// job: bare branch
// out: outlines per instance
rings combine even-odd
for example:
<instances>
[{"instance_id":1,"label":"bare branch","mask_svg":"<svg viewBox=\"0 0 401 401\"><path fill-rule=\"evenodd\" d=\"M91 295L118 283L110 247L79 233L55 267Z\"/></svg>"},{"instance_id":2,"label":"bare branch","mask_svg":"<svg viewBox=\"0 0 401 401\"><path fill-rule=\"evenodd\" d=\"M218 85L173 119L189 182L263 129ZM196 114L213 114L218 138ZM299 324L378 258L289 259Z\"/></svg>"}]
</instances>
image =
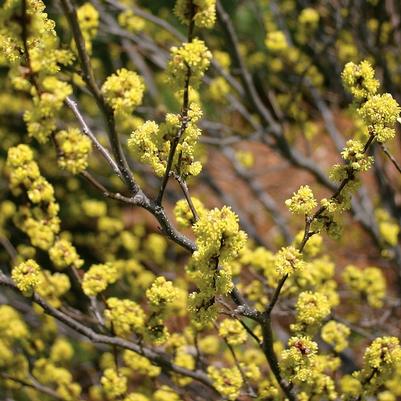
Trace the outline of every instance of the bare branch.
<instances>
[{"instance_id":1,"label":"bare branch","mask_svg":"<svg viewBox=\"0 0 401 401\"><path fill-rule=\"evenodd\" d=\"M399 173L401 173L401 167L397 160L395 159L386 146L382 143L380 145L382 149L385 154L390 160Z\"/></svg>"},{"instance_id":2,"label":"bare branch","mask_svg":"<svg viewBox=\"0 0 401 401\"><path fill-rule=\"evenodd\" d=\"M90 138L96 148L102 155L106 160L116 174L122 179L122 175L120 170L116 163L109 153L107 149L99 142L97 138L91 130L85 120L83 116L79 110L77 103L73 100L67 96L65 103L71 110L77 119L79 123L84 134Z\"/></svg>"}]
</instances>

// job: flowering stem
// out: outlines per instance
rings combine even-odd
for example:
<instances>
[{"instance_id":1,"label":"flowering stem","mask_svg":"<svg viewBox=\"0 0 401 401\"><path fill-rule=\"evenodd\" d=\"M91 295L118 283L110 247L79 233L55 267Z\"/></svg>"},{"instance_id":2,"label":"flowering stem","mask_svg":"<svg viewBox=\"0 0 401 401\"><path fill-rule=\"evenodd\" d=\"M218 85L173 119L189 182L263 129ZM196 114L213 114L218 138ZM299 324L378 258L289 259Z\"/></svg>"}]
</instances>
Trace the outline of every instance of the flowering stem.
<instances>
[{"instance_id":1,"label":"flowering stem","mask_svg":"<svg viewBox=\"0 0 401 401\"><path fill-rule=\"evenodd\" d=\"M21 31L21 35L26 61L26 65L29 71L29 79L32 84L36 90L38 96L41 92L39 85L33 72L28 44L28 24L29 18L27 14L27 0L22 0L21 4L22 6L22 14Z\"/></svg>"},{"instance_id":2,"label":"flowering stem","mask_svg":"<svg viewBox=\"0 0 401 401\"><path fill-rule=\"evenodd\" d=\"M161 206L165 190L169 179L172 166L177 146L188 125L189 119L188 115L189 105L189 87L191 76L191 68L187 65L186 77L185 79L183 97L182 101L181 120L181 125L171 144L171 146L167 162L165 174L164 174L161 186L156 202L156 204ZM187 42L191 44L194 30L194 23L195 7L192 0L190 2L190 8L189 25L187 38Z\"/></svg>"},{"instance_id":3,"label":"flowering stem","mask_svg":"<svg viewBox=\"0 0 401 401\"><path fill-rule=\"evenodd\" d=\"M185 107L185 104L181 116L182 123L177 133L172 142L167 162L165 174L164 174L161 186L156 202L156 204L161 205L170 174L175 154L176 149L178 145L180 139L184 133L187 127L188 123L188 103ZM186 81L189 85L189 74L188 72Z\"/></svg>"},{"instance_id":4,"label":"flowering stem","mask_svg":"<svg viewBox=\"0 0 401 401\"><path fill-rule=\"evenodd\" d=\"M305 216L305 226L303 239L298 249L300 253L302 253L306 244L311 237L317 233L315 232L311 232L310 228L314 220L321 216L323 212L327 209L326 206L322 206L311 216ZM265 315L269 316L271 313L277 301L283 286L288 277L288 273L280 280L276 288L275 292L269 305L265 312ZM331 200L338 200L339 196L341 195L342 191L349 182L355 179L354 172L350 172L346 178L342 181L337 189L331 197ZM371 134L365 145L362 153L366 153L368 149L373 142L374 138L374 134Z\"/></svg>"},{"instance_id":5,"label":"flowering stem","mask_svg":"<svg viewBox=\"0 0 401 401\"><path fill-rule=\"evenodd\" d=\"M288 384L282 379L276 355L273 348L273 343L271 321L271 314L277 302L282 289L289 276L287 273L280 279L269 304L263 314L262 322L261 322L263 338L263 350L271 368L280 386L290 400L296 400L296 398ZM311 216L305 216L305 224L304 235L298 249L301 254L308 241L316 232L310 230L313 221L317 218L326 210L326 206L322 206ZM337 200L346 185L356 177L353 173L345 178L331 197L332 200ZM366 153L369 147L372 143L375 135L371 134L363 149L363 153Z\"/></svg>"}]
</instances>

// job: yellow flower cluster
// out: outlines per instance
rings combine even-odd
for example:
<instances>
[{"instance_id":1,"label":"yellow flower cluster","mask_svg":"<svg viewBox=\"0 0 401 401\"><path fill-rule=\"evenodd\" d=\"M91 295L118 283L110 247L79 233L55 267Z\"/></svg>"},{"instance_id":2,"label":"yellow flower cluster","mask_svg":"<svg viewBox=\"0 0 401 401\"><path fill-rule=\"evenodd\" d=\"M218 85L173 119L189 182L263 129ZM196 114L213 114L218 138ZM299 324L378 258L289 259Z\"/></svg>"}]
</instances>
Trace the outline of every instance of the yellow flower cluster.
<instances>
[{"instance_id":1,"label":"yellow flower cluster","mask_svg":"<svg viewBox=\"0 0 401 401\"><path fill-rule=\"evenodd\" d=\"M10 178L12 188L16 188L20 185L23 185L27 187L31 185L32 181L40 177L39 169L37 165L33 160L33 153L29 146L22 144L15 147L11 147L8 152L7 164L11 171Z\"/></svg>"},{"instance_id":2,"label":"yellow flower cluster","mask_svg":"<svg viewBox=\"0 0 401 401\"><path fill-rule=\"evenodd\" d=\"M280 277L282 277L286 275L290 275L297 271L302 269L305 267L305 263L302 259L302 255L297 249L292 246L284 247L275 255L274 265L276 270Z\"/></svg>"},{"instance_id":3,"label":"yellow flower cluster","mask_svg":"<svg viewBox=\"0 0 401 401\"><path fill-rule=\"evenodd\" d=\"M145 314L141 306L127 299L120 299L113 297L107 299L106 304L107 304L107 308L104 313L107 322L112 325L114 332L119 336L128 336L134 332L139 332L143 331L145 318Z\"/></svg>"},{"instance_id":4,"label":"yellow flower cluster","mask_svg":"<svg viewBox=\"0 0 401 401\"><path fill-rule=\"evenodd\" d=\"M320 17L318 12L313 8L306 8L301 11L301 12L298 18L298 21L301 25L302 26L312 30L316 29L319 23Z\"/></svg>"},{"instance_id":5,"label":"yellow flower cluster","mask_svg":"<svg viewBox=\"0 0 401 401\"><path fill-rule=\"evenodd\" d=\"M340 380L340 385L343 396L344 399L348 401L348 400L357 399L361 394L362 386L359 380L351 375L344 375Z\"/></svg>"},{"instance_id":6,"label":"yellow flower cluster","mask_svg":"<svg viewBox=\"0 0 401 401\"><path fill-rule=\"evenodd\" d=\"M368 128L369 132L374 135L378 142L385 142L395 137L395 125L400 114L401 108L395 99L390 94L386 93L381 95L376 95L367 100L358 111L360 116Z\"/></svg>"},{"instance_id":7,"label":"yellow flower cluster","mask_svg":"<svg viewBox=\"0 0 401 401\"><path fill-rule=\"evenodd\" d=\"M374 95L375 95L380 85L378 81L375 78L375 72L371 65L368 61L364 60L358 65L351 62L347 63L345 66L341 76L344 84L347 90L349 90L356 100L360 101L364 101Z\"/></svg>"},{"instance_id":8,"label":"yellow flower cluster","mask_svg":"<svg viewBox=\"0 0 401 401\"><path fill-rule=\"evenodd\" d=\"M285 203L291 212L295 214L302 214L309 215L317 205L315 198L312 191L309 186L305 185L306 186L301 186L297 192L293 194L292 198L285 201Z\"/></svg>"},{"instance_id":9,"label":"yellow flower cluster","mask_svg":"<svg viewBox=\"0 0 401 401\"><path fill-rule=\"evenodd\" d=\"M54 201L54 190L51 184L43 177L40 177L34 181L33 181L30 187L27 192L28 197L30 201L34 204L43 203L49 203Z\"/></svg>"},{"instance_id":10,"label":"yellow flower cluster","mask_svg":"<svg viewBox=\"0 0 401 401\"><path fill-rule=\"evenodd\" d=\"M125 401L150 401L149 398L144 395L140 393L130 393L122 400Z\"/></svg>"},{"instance_id":11,"label":"yellow flower cluster","mask_svg":"<svg viewBox=\"0 0 401 401\"><path fill-rule=\"evenodd\" d=\"M41 279L40 284L37 289L38 294L45 298L48 303L54 307L57 308L61 306L61 302L60 298L69 291L71 286L69 278L66 274L58 273L51 274L48 270L43 270L41 273Z\"/></svg>"},{"instance_id":12,"label":"yellow flower cluster","mask_svg":"<svg viewBox=\"0 0 401 401\"><path fill-rule=\"evenodd\" d=\"M175 156L172 165L172 169L182 176L190 175L195 176L200 173L202 166L200 162L195 160L195 147L201 132L196 123L201 116L200 108L194 103L192 103L189 110L190 119L186 126L185 130L182 132L183 123L180 115L167 113L165 123L159 125L152 121L147 121L135 131L132 134L128 141L128 146L133 152L136 158L143 163L149 164L158 176L164 176L172 143L179 134L179 142L176 148Z\"/></svg>"},{"instance_id":13,"label":"yellow flower cluster","mask_svg":"<svg viewBox=\"0 0 401 401\"><path fill-rule=\"evenodd\" d=\"M181 22L188 25L192 17L194 23L197 27L204 28L211 28L214 26L216 18L216 0L177 0L174 8L174 12Z\"/></svg>"},{"instance_id":14,"label":"yellow flower cluster","mask_svg":"<svg viewBox=\"0 0 401 401\"><path fill-rule=\"evenodd\" d=\"M135 15L133 11L128 9L121 12L118 16L118 22L120 26L129 31L134 33L138 32L143 31L146 26L147 22L142 18L136 15Z\"/></svg>"},{"instance_id":15,"label":"yellow flower cluster","mask_svg":"<svg viewBox=\"0 0 401 401\"><path fill-rule=\"evenodd\" d=\"M166 160L160 159L160 149L163 149L164 145L161 140L159 128L158 124L153 121L146 121L144 124L134 131L128 141L128 145L140 162L150 165L154 171L158 176L163 176L166 168Z\"/></svg>"},{"instance_id":16,"label":"yellow flower cluster","mask_svg":"<svg viewBox=\"0 0 401 401\"><path fill-rule=\"evenodd\" d=\"M93 199L88 199L83 201L81 206L84 214L89 217L94 218L105 216L107 212L107 205L104 201Z\"/></svg>"},{"instance_id":17,"label":"yellow flower cluster","mask_svg":"<svg viewBox=\"0 0 401 401\"><path fill-rule=\"evenodd\" d=\"M7 200L6 200L0 203L0 235L5 235L4 230L5 232L4 228L8 220L13 217L16 211L16 206L11 201Z\"/></svg>"},{"instance_id":18,"label":"yellow flower cluster","mask_svg":"<svg viewBox=\"0 0 401 401\"><path fill-rule=\"evenodd\" d=\"M92 48L91 44L97 33L99 24L99 14L95 7L88 1L81 6L77 10L77 14L78 20L85 42L85 46L88 53L92 53Z\"/></svg>"},{"instance_id":19,"label":"yellow flower cluster","mask_svg":"<svg viewBox=\"0 0 401 401\"><path fill-rule=\"evenodd\" d=\"M331 307L338 305L339 301L339 297L337 289L337 283L335 280L335 266L328 257L324 256L323 257L315 259L306 263L306 268L297 271L289 277L285 289L288 294L296 295L305 290L311 290L325 295Z\"/></svg>"},{"instance_id":20,"label":"yellow flower cluster","mask_svg":"<svg viewBox=\"0 0 401 401\"><path fill-rule=\"evenodd\" d=\"M282 31L271 31L273 32L268 32L265 40L265 44L268 50L274 53L279 53L284 51L288 49L289 46L285 35Z\"/></svg>"},{"instance_id":21,"label":"yellow flower cluster","mask_svg":"<svg viewBox=\"0 0 401 401\"><path fill-rule=\"evenodd\" d=\"M375 211L375 216L377 220L379 228L380 233L385 243L391 246L395 246L398 242L398 238L400 231L400 227L397 223L395 219L392 218L386 210L378 207Z\"/></svg>"},{"instance_id":22,"label":"yellow flower cluster","mask_svg":"<svg viewBox=\"0 0 401 401\"><path fill-rule=\"evenodd\" d=\"M336 352L340 352L348 347L348 337L351 331L348 327L341 323L339 323L333 320L328 321L323 327L321 331L321 336L323 340L327 343L331 345Z\"/></svg>"},{"instance_id":23,"label":"yellow flower cluster","mask_svg":"<svg viewBox=\"0 0 401 401\"><path fill-rule=\"evenodd\" d=\"M123 354L123 358L125 365L131 369L132 371L137 372L143 375L151 377L151 378L159 376L161 372L161 368L158 366L152 364L147 358L140 355L134 352L129 350L125 350Z\"/></svg>"},{"instance_id":24,"label":"yellow flower cluster","mask_svg":"<svg viewBox=\"0 0 401 401\"><path fill-rule=\"evenodd\" d=\"M194 252L193 259L196 263L203 264L208 264L212 258L218 258L222 264L231 262L238 254L245 244L246 234L239 229L238 216L229 207L225 206L221 209L214 209L206 213L193 227L196 238L197 251Z\"/></svg>"},{"instance_id":25,"label":"yellow flower cluster","mask_svg":"<svg viewBox=\"0 0 401 401\"><path fill-rule=\"evenodd\" d=\"M190 294L189 301L189 308L194 314L194 318L200 323L207 323L214 319L216 314L215 301L215 296L220 295L227 295L232 288L232 276L230 264L238 254L240 250L244 247L246 239L246 234L239 229L238 218L236 214L228 207L224 206L221 210L216 208L203 215L193 227L196 240L197 249L193 254L191 262L188 268L188 272L199 288L199 292L194 292Z\"/></svg>"},{"instance_id":26,"label":"yellow flower cluster","mask_svg":"<svg viewBox=\"0 0 401 401\"><path fill-rule=\"evenodd\" d=\"M53 344L50 351L50 360L54 363L62 363L70 361L73 357L74 355L74 351L73 347L68 340L63 337L61 337L56 339L56 340Z\"/></svg>"},{"instance_id":27,"label":"yellow flower cluster","mask_svg":"<svg viewBox=\"0 0 401 401\"><path fill-rule=\"evenodd\" d=\"M227 95L230 93L231 89L230 85L224 77L219 76L211 80L207 89L207 94L210 99L215 102L223 104L227 102ZM253 166L253 156L252 158L248 156L246 159L246 165L251 168L251 163Z\"/></svg>"},{"instance_id":28,"label":"yellow flower cluster","mask_svg":"<svg viewBox=\"0 0 401 401\"><path fill-rule=\"evenodd\" d=\"M182 227L190 227L195 223L195 219L186 199L182 199L176 202L174 209L174 215L178 224ZM191 196L191 199L198 216L203 216L207 211L202 202L197 198Z\"/></svg>"},{"instance_id":29,"label":"yellow flower cluster","mask_svg":"<svg viewBox=\"0 0 401 401\"><path fill-rule=\"evenodd\" d=\"M88 296L94 296L101 292L105 290L109 284L113 284L118 278L118 272L114 265L109 263L110 264L96 264L91 266L87 272L85 272L82 283L82 288L84 292Z\"/></svg>"},{"instance_id":30,"label":"yellow flower cluster","mask_svg":"<svg viewBox=\"0 0 401 401\"><path fill-rule=\"evenodd\" d=\"M32 110L27 110L24 114L24 119L27 124L28 133L37 140L42 143L46 142L52 133L56 128L56 117L63 105L64 99L72 93L72 89L70 85L60 80L54 76L48 76L42 80L41 84L42 88L41 92L36 94L33 98L33 106Z\"/></svg>"},{"instance_id":31,"label":"yellow flower cluster","mask_svg":"<svg viewBox=\"0 0 401 401\"><path fill-rule=\"evenodd\" d=\"M34 260L30 259L18 265L13 268L12 273L12 278L18 288L24 295L28 296L32 295L32 292L37 288L40 283L41 279L41 270L38 264Z\"/></svg>"},{"instance_id":32,"label":"yellow flower cluster","mask_svg":"<svg viewBox=\"0 0 401 401\"><path fill-rule=\"evenodd\" d=\"M366 394L372 393L388 379L392 377L397 367L399 367L401 363L401 346L398 338L394 337L379 337L372 342L372 343L366 350L363 357L363 367L361 371L354 373L354 376L362 383L364 383L363 390Z\"/></svg>"},{"instance_id":33,"label":"yellow flower cluster","mask_svg":"<svg viewBox=\"0 0 401 401\"><path fill-rule=\"evenodd\" d=\"M317 353L318 348L317 344L308 337L291 337L288 342L288 349L281 352L281 366L283 374L290 382L299 383L310 381L313 376L313 371L312 367Z\"/></svg>"},{"instance_id":34,"label":"yellow flower cluster","mask_svg":"<svg viewBox=\"0 0 401 401\"><path fill-rule=\"evenodd\" d=\"M213 383L218 392L229 400L235 400L239 396L240 390L243 384L243 380L240 372L237 367L231 368L223 368L219 369L213 366L208 366L207 372Z\"/></svg>"},{"instance_id":35,"label":"yellow flower cluster","mask_svg":"<svg viewBox=\"0 0 401 401\"><path fill-rule=\"evenodd\" d=\"M255 270L257 273L262 274L266 281L266 284L270 287L275 288L277 284L278 278L278 274L275 268L275 255L270 251L263 247L256 247L254 250L247 246L242 250L240 254L241 258L241 265L248 266ZM256 285L260 286L260 281L256 281ZM256 300L259 297L255 294ZM263 303L262 299L259 300Z\"/></svg>"},{"instance_id":36,"label":"yellow flower cluster","mask_svg":"<svg viewBox=\"0 0 401 401\"><path fill-rule=\"evenodd\" d=\"M58 216L59 207L55 200L53 187L40 174L39 168L37 164L33 159L33 152L27 145L21 144L15 147L11 147L8 151L7 166L10 171L10 183L11 189L16 196L25 190L32 204L32 208L25 206L21 206L18 211L18 219L17 223L22 231L26 232L30 238L33 245L45 250L49 249L53 244L55 235L59 232L59 228L60 222Z\"/></svg>"},{"instance_id":37,"label":"yellow flower cluster","mask_svg":"<svg viewBox=\"0 0 401 401\"><path fill-rule=\"evenodd\" d=\"M58 158L58 163L60 167L74 174L78 174L86 169L88 164L88 156L91 150L91 142L89 138L81 133L79 129L72 129L60 131L55 135L58 151L60 154Z\"/></svg>"},{"instance_id":38,"label":"yellow flower cluster","mask_svg":"<svg viewBox=\"0 0 401 401\"><path fill-rule=\"evenodd\" d=\"M115 400L123 396L127 391L127 378L119 374L116 370L110 368L105 370L101 379L101 384L105 393L110 400Z\"/></svg>"},{"instance_id":39,"label":"yellow flower cluster","mask_svg":"<svg viewBox=\"0 0 401 401\"><path fill-rule=\"evenodd\" d=\"M12 307L8 305L0 305L0 336L1 340L6 341L21 340L27 337L29 333L27 327L25 323L21 318L18 312Z\"/></svg>"},{"instance_id":40,"label":"yellow flower cluster","mask_svg":"<svg viewBox=\"0 0 401 401\"><path fill-rule=\"evenodd\" d=\"M186 351L184 347L182 347L177 350L174 360L174 363L178 366L185 368L189 370L194 370L195 368L195 360L194 356L190 354ZM176 381L180 386L184 386L190 383L191 383L192 379L188 377L182 376L178 376L177 374Z\"/></svg>"},{"instance_id":41,"label":"yellow flower cluster","mask_svg":"<svg viewBox=\"0 0 401 401\"><path fill-rule=\"evenodd\" d=\"M71 373L67 369L57 366L49 360L45 358L40 358L35 361L32 373L35 378L42 384L56 386L56 391L59 397L68 401L75 401L81 395L81 388L78 384L74 382Z\"/></svg>"},{"instance_id":42,"label":"yellow flower cluster","mask_svg":"<svg viewBox=\"0 0 401 401\"><path fill-rule=\"evenodd\" d=\"M379 87L379 83L374 76L374 71L368 61L362 61L358 66L353 63L348 63L344 68L342 75L343 82L346 87L361 104L357 111L364 123L367 127L370 134L373 135L378 142L384 142L392 139L395 135L395 125L401 111L401 108L393 97L387 93L380 95L376 94Z\"/></svg>"},{"instance_id":43,"label":"yellow flower cluster","mask_svg":"<svg viewBox=\"0 0 401 401\"><path fill-rule=\"evenodd\" d=\"M374 160L373 157L367 156L364 152L364 144L357 140L349 140L341 153L342 156L345 161L348 162L349 167L351 167L354 172L359 172L359 171L363 172L368 170L372 165ZM346 175L342 178L342 179L346 178ZM337 178L338 182L340 180Z\"/></svg>"},{"instance_id":44,"label":"yellow flower cluster","mask_svg":"<svg viewBox=\"0 0 401 401\"><path fill-rule=\"evenodd\" d=\"M240 164L243 168L248 169L252 168L255 162L254 154L250 151L247 151L239 150L235 152L235 157L236 159Z\"/></svg>"},{"instance_id":45,"label":"yellow flower cluster","mask_svg":"<svg viewBox=\"0 0 401 401\"><path fill-rule=\"evenodd\" d=\"M296 324L292 325L292 329L297 332L310 331L320 324L323 319L329 315L330 311L330 304L326 296L319 292L304 291L300 293L296 305Z\"/></svg>"},{"instance_id":46,"label":"yellow flower cluster","mask_svg":"<svg viewBox=\"0 0 401 401\"><path fill-rule=\"evenodd\" d=\"M208 49L203 41L196 38L189 43L185 43L180 47L171 47L171 58L168 64L166 72L167 76L167 82L173 87L180 90L186 86L186 81L189 80L190 85L195 88L199 86L200 82L209 66L212 58L212 54Z\"/></svg>"},{"instance_id":47,"label":"yellow flower cluster","mask_svg":"<svg viewBox=\"0 0 401 401\"><path fill-rule=\"evenodd\" d=\"M363 270L359 269L355 266L349 265L343 270L342 277L345 283L351 290L355 294L363 299L366 298L369 305L375 308L379 308L382 307L386 294L386 282L381 270L375 267L369 267Z\"/></svg>"},{"instance_id":48,"label":"yellow flower cluster","mask_svg":"<svg viewBox=\"0 0 401 401\"><path fill-rule=\"evenodd\" d=\"M21 2L17 1L7 1L2 3L0 10L0 52L3 59L12 67L10 72L14 85L21 87L26 90L30 85L24 72L33 73L43 72L47 75L56 73L59 69L58 64L69 64L73 57L70 51L64 50L58 48L58 41L54 27L55 27L55 22L48 18L48 14L44 12L45 6L43 0L31 0L26 2L26 13L29 25L27 42L30 55L30 65L31 71L19 70L19 64L26 63L26 56L24 46L21 35Z\"/></svg>"},{"instance_id":49,"label":"yellow flower cluster","mask_svg":"<svg viewBox=\"0 0 401 401\"><path fill-rule=\"evenodd\" d=\"M163 344L170 338L170 333L163 320L163 314L155 313L157 314L152 314L146 322L146 329L145 334L147 339L157 345Z\"/></svg>"},{"instance_id":50,"label":"yellow flower cluster","mask_svg":"<svg viewBox=\"0 0 401 401\"><path fill-rule=\"evenodd\" d=\"M163 343L169 338L169 332L163 323L168 311L172 311L174 304L178 302L181 303L180 296L182 294L178 288L175 288L172 282L167 280L160 275L152 284L150 288L146 290L146 295L151 307L152 313L146 324L147 333L152 342ZM184 297L186 297L186 293L184 290ZM185 307L185 301L184 303L184 309Z\"/></svg>"},{"instance_id":51,"label":"yellow flower cluster","mask_svg":"<svg viewBox=\"0 0 401 401\"><path fill-rule=\"evenodd\" d=\"M49 250L49 255L50 259L54 265L58 269L64 269L70 266L77 268L79 268L84 264L83 260L79 256L75 248L71 243L71 242L65 239L58 239Z\"/></svg>"},{"instance_id":52,"label":"yellow flower cluster","mask_svg":"<svg viewBox=\"0 0 401 401\"><path fill-rule=\"evenodd\" d=\"M167 281L164 277L160 276L155 279L152 285L146 292L146 296L153 308L157 310L163 309L167 304L174 302L178 295L178 292L171 281Z\"/></svg>"},{"instance_id":53,"label":"yellow flower cluster","mask_svg":"<svg viewBox=\"0 0 401 401\"><path fill-rule=\"evenodd\" d=\"M175 391L171 388L169 386L163 385L158 390L153 393L153 400L156 401L181 401L181 399Z\"/></svg>"},{"instance_id":54,"label":"yellow flower cluster","mask_svg":"<svg viewBox=\"0 0 401 401\"><path fill-rule=\"evenodd\" d=\"M145 87L142 78L132 71L122 68L107 78L101 89L104 95L106 100L116 113L130 114L137 106L141 104Z\"/></svg>"},{"instance_id":55,"label":"yellow flower cluster","mask_svg":"<svg viewBox=\"0 0 401 401\"><path fill-rule=\"evenodd\" d=\"M245 329L242 325L240 321L233 319L224 319L221 323L219 327L219 335L226 339L227 343L231 345L239 345L244 343L247 339L247 334Z\"/></svg>"},{"instance_id":56,"label":"yellow flower cluster","mask_svg":"<svg viewBox=\"0 0 401 401\"><path fill-rule=\"evenodd\" d=\"M156 263L161 264L165 262L166 253L168 246L167 240L164 236L157 233L152 233L147 236L144 246L146 252L146 256L155 261Z\"/></svg>"},{"instance_id":57,"label":"yellow flower cluster","mask_svg":"<svg viewBox=\"0 0 401 401\"><path fill-rule=\"evenodd\" d=\"M311 227L313 231L318 232L325 230L330 237L339 238L341 233L341 228L338 222L339 215L351 208L352 195L356 192L359 187L359 181L357 178L357 173L367 171L373 165L374 159L366 154L365 144L355 139L353 140L348 140L341 154L345 162L344 164L336 164L330 169L329 176L331 180L343 183L341 193L334 197L328 199L324 197L320 202L321 206L323 210L313 222ZM370 101L368 100L365 105Z\"/></svg>"}]
</instances>

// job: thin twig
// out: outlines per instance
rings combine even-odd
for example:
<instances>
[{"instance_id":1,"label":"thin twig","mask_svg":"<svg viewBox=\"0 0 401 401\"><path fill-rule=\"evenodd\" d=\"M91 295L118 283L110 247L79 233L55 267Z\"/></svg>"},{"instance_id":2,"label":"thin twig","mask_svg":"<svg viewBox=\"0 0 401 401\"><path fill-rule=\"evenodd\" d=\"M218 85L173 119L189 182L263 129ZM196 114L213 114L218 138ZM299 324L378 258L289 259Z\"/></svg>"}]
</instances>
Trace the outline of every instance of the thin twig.
<instances>
[{"instance_id":1,"label":"thin twig","mask_svg":"<svg viewBox=\"0 0 401 401\"><path fill-rule=\"evenodd\" d=\"M180 186L190 209L192 213L194 220L196 223L199 219L199 217L190 195L186 181L179 175L173 172L173 175L176 180Z\"/></svg>"},{"instance_id":2,"label":"thin twig","mask_svg":"<svg viewBox=\"0 0 401 401\"><path fill-rule=\"evenodd\" d=\"M383 151L390 160L394 166L398 171L400 174L401 172L401 167L398 162L392 155L386 146L382 143L380 145Z\"/></svg>"},{"instance_id":3,"label":"thin twig","mask_svg":"<svg viewBox=\"0 0 401 401\"><path fill-rule=\"evenodd\" d=\"M96 148L102 155L106 160L116 174L121 178L122 178L121 172L118 166L106 148L99 142L97 138L91 130L85 120L79 109L77 104L74 100L69 97L65 98L65 104L69 107L77 119L79 123L84 134L90 138Z\"/></svg>"},{"instance_id":4,"label":"thin twig","mask_svg":"<svg viewBox=\"0 0 401 401\"><path fill-rule=\"evenodd\" d=\"M104 187L94 176L87 171L86 170L82 172L81 173L82 178L83 177L97 189L106 197L112 199L117 200L121 202L133 205L136 205L134 198L129 198L120 194L121 193L115 193L111 192Z\"/></svg>"},{"instance_id":5,"label":"thin twig","mask_svg":"<svg viewBox=\"0 0 401 401\"><path fill-rule=\"evenodd\" d=\"M306 244L311 237L317 233L315 232L311 232L310 229L313 222L318 218L326 211L327 207L322 205L312 216L305 216L305 225L303 238L298 248L298 252L302 253ZM287 274L280 279L280 280L273 295L272 299L264 313L266 317L269 317L277 301L280 294L281 290L289 275ZM352 171L348 173L346 178L342 180L338 187L330 199L337 201L347 184L355 179L355 173ZM372 133L364 146L363 153L365 154L374 140L374 136Z\"/></svg>"}]
</instances>

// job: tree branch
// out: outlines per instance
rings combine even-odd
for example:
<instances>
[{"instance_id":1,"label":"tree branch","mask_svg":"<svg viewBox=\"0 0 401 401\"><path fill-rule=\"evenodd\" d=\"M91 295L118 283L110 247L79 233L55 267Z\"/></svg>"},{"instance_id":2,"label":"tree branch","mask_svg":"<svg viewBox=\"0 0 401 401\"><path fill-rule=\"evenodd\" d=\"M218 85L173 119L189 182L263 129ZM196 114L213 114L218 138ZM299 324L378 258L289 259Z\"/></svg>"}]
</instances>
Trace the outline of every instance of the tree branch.
<instances>
[{"instance_id":1,"label":"tree branch","mask_svg":"<svg viewBox=\"0 0 401 401\"><path fill-rule=\"evenodd\" d=\"M74 39L76 45L83 74L82 76L89 90L92 94L105 119L108 130L109 139L114 156L116 158L118 167L121 172L121 176L133 195L137 194L140 189L138 185L134 180L117 134L115 124L114 113L112 109L106 102L96 81L93 70L91 65L90 58L86 50L85 40L81 31L76 10L71 0L60 0L66 16L71 27Z\"/></svg>"},{"instance_id":2,"label":"tree branch","mask_svg":"<svg viewBox=\"0 0 401 401\"><path fill-rule=\"evenodd\" d=\"M171 371L178 374L189 377L202 383L215 391L213 384L207 375L201 371L192 371L174 364L167 355L125 339L115 336L109 336L98 333L57 309L48 304L43 298L36 293L34 293L31 298L32 301L43 308L46 314L48 314L75 331L86 337L94 343L104 344L130 350L135 352L147 358L158 366L160 366L167 371ZM12 280L0 272L0 285L6 286L19 293L20 292Z\"/></svg>"}]
</instances>

